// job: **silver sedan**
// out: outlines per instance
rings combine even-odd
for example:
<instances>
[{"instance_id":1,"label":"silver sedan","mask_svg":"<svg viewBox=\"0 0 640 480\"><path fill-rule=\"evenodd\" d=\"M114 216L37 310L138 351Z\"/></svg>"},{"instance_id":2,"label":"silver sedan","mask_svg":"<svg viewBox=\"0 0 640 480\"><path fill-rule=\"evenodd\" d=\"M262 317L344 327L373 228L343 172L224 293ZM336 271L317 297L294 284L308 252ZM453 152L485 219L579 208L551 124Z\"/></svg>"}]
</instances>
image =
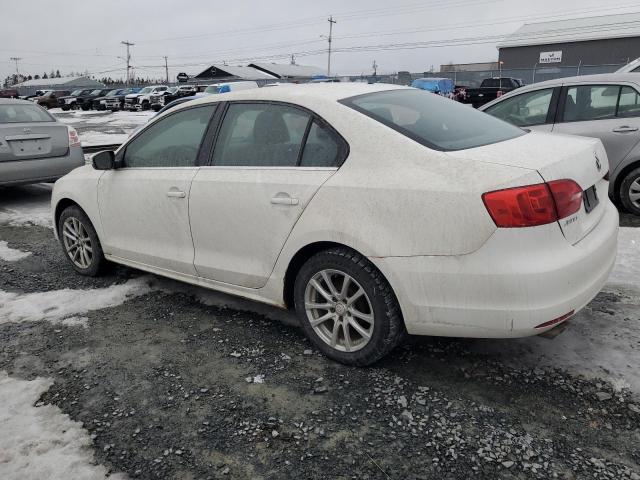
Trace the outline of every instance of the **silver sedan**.
<instances>
[{"instance_id":1,"label":"silver sedan","mask_svg":"<svg viewBox=\"0 0 640 480\"><path fill-rule=\"evenodd\" d=\"M75 129L62 124L41 107L29 101L13 99L0 99L0 185L11 185L54 181L85 163L81 145Z\"/></svg>"}]
</instances>

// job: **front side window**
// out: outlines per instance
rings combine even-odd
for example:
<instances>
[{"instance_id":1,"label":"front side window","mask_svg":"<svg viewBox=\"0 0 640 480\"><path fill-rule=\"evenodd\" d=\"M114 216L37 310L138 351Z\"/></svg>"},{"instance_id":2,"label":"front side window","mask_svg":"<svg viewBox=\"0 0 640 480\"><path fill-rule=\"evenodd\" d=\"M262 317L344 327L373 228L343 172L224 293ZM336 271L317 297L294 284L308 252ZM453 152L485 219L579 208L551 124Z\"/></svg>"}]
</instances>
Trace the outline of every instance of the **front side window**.
<instances>
[{"instance_id":1,"label":"front side window","mask_svg":"<svg viewBox=\"0 0 640 480\"><path fill-rule=\"evenodd\" d=\"M623 118L640 117L640 96L635 89L627 86L622 86L619 98L617 116Z\"/></svg>"},{"instance_id":2,"label":"front side window","mask_svg":"<svg viewBox=\"0 0 640 480\"><path fill-rule=\"evenodd\" d=\"M566 122L610 119L615 117L616 109L620 87L615 85L585 85L583 86L574 86L568 88L564 107L564 121Z\"/></svg>"},{"instance_id":3,"label":"front side window","mask_svg":"<svg viewBox=\"0 0 640 480\"><path fill-rule=\"evenodd\" d=\"M55 122L54 118L41 108L35 105L25 104L5 104L0 106L0 124L5 123L19 123L42 122Z\"/></svg>"},{"instance_id":4,"label":"front side window","mask_svg":"<svg viewBox=\"0 0 640 480\"><path fill-rule=\"evenodd\" d=\"M123 167L133 168L152 167L162 168L175 167L189 167L196 166L198 154L202 140L210 120L215 110L215 104L201 107L187 109L164 118L155 123L133 139L126 148L123 160Z\"/></svg>"},{"instance_id":5,"label":"front side window","mask_svg":"<svg viewBox=\"0 0 640 480\"><path fill-rule=\"evenodd\" d=\"M263 103L237 103L229 105L214 149L213 164L217 166L260 166L267 167L278 166L283 167L296 166L307 126L310 119L310 114L291 106Z\"/></svg>"},{"instance_id":6,"label":"front side window","mask_svg":"<svg viewBox=\"0 0 640 480\"><path fill-rule=\"evenodd\" d=\"M340 102L356 110L418 142L435 150L448 151L467 149L508 140L526 134L523 130L468 106L428 92L412 89L400 89L366 94L345 99Z\"/></svg>"},{"instance_id":7,"label":"front side window","mask_svg":"<svg viewBox=\"0 0 640 480\"><path fill-rule=\"evenodd\" d=\"M553 94L553 89L544 89L518 95L504 100L486 109L485 112L493 116L501 119L516 126L522 127L545 124L546 122Z\"/></svg>"}]
</instances>

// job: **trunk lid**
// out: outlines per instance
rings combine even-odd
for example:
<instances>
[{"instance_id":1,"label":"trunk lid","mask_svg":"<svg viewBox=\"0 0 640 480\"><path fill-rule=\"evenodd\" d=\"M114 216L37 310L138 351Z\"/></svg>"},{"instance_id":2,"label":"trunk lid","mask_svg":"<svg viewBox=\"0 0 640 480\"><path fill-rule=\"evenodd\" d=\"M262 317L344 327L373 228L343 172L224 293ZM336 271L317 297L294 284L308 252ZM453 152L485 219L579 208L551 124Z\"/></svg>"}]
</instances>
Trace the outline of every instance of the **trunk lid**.
<instances>
[{"instance_id":1,"label":"trunk lid","mask_svg":"<svg viewBox=\"0 0 640 480\"><path fill-rule=\"evenodd\" d=\"M603 178L608 170L608 158L600 140L591 138L536 132L531 132L515 139L462 151L452 152L448 155L490 163L536 170L545 182L564 179L574 180L583 190L583 200L580 210L574 214L562 219L558 223L565 237L573 244L577 243L589 233L598 223L604 214L606 201L608 201L608 182Z\"/></svg>"},{"instance_id":2,"label":"trunk lid","mask_svg":"<svg viewBox=\"0 0 640 480\"><path fill-rule=\"evenodd\" d=\"M27 160L49 157L57 157L66 155L69 149L69 134L66 126L56 122L38 122L36 123L12 123L0 124L0 162L6 161Z\"/></svg>"}]
</instances>

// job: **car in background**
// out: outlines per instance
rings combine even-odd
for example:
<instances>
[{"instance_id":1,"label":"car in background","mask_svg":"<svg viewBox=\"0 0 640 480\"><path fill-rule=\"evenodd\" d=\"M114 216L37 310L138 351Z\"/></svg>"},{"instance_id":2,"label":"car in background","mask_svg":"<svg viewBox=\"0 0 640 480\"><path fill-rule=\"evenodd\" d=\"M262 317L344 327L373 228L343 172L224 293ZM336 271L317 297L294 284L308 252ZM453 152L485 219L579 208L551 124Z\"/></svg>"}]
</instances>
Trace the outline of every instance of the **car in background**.
<instances>
[{"instance_id":1,"label":"car in background","mask_svg":"<svg viewBox=\"0 0 640 480\"><path fill-rule=\"evenodd\" d=\"M75 110L79 108L78 97L85 97L91 93L93 89L78 89L73 91L67 96L59 97L58 99L60 108L64 111Z\"/></svg>"},{"instance_id":2,"label":"car in background","mask_svg":"<svg viewBox=\"0 0 640 480\"><path fill-rule=\"evenodd\" d=\"M223 93L233 92L237 91L250 89L259 88L259 85L254 81L238 81L236 82L230 82L220 83L209 85L201 92L195 94L198 97Z\"/></svg>"},{"instance_id":3,"label":"car in background","mask_svg":"<svg viewBox=\"0 0 640 480\"><path fill-rule=\"evenodd\" d=\"M17 98L19 97L19 93L17 90L13 89L4 89L0 90L0 98Z\"/></svg>"},{"instance_id":4,"label":"car in background","mask_svg":"<svg viewBox=\"0 0 640 480\"><path fill-rule=\"evenodd\" d=\"M607 196L606 169L596 163L607 159L600 140L526 131L446 98L397 85L340 83L257 88L187 101L148 123L117 150L94 154L92 162L57 181L52 192L53 226L65 258L78 274L98 275L106 260L295 311L304 331L315 347L336 361L352 365L368 365L385 356L406 334L495 338L523 337L547 332L573 316L598 294L615 263L619 215Z\"/></svg>"},{"instance_id":5,"label":"car in background","mask_svg":"<svg viewBox=\"0 0 640 480\"><path fill-rule=\"evenodd\" d=\"M177 106L192 100L199 98L200 97L193 96L189 96L187 97L182 97L174 100L170 102L165 105L158 111L156 116L162 114L167 111L172 109ZM155 118L155 115L154 117L151 118Z\"/></svg>"},{"instance_id":6,"label":"car in background","mask_svg":"<svg viewBox=\"0 0 640 480\"><path fill-rule=\"evenodd\" d=\"M538 83L523 87L481 107L482 111L519 127L532 130L599 138L607 151L608 162L599 158L609 177L609 196L631 213L640 216L640 73L613 73L562 78Z\"/></svg>"},{"instance_id":7,"label":"car in background","mask_svg":"<svg viewBox=\"0 0 640 480\"><path fill-rule=\"evenodd\" d=\"M77 103L79 107L83 110L87 111L92 109L93 103L92 103L95 98L102 97L109 93L112 89L93 89L89 93L85 95L81 95L77 97Z\"/></svg>"},{"instance_id":8,"label":"car in background","mask_svg":"<svg viewBox=\"0 0 640 480\"><path fill-rule=\"evenodd\" d=\"M197 91L196 86L186 85L177 86L171 87L164 91L155 93L150 96L150 105L151 109L157 112L166 105L179 98L193 96Z\"/></svg>"},{"instance_id":9,"label":"car in background","mask_svg":"<svg viewBox=\"0 0 640 480\"><path fill-rule=\"evenodd\" d=\"M14 99L0 99L0 185L11 185L54 181L80 166L86 164L77 132L72 128L60 122L42 108L31 101Z\"/></svg>"},{"instance_id":10,"label":"car in background","mask_svg":"<svg viewBox=\"0 0 640 480\"><path fill-rule=\"evenodd\" d=\"M43 95L34 97L31 100L35 103L46 109L55 108L60 107L59 98L67 96L70 94L70 91L58 91L48 90Z\"/></svg>"},{"instance_id":11,"label":"car in background","mask_svg":"<svg viewBox=\"0 0 640 480\"><path fill-rule=\"evenodd\" d=\"M105 95L93 98L91 101L91 109L100 111L103 110L107 110L106 105L105 99L115 96L123 92L125 89L115 89L108 91Z\"/></svg>"},{"instance_id":12,"label":"car in background","mask_svg":"<svg viewBox=\"0 0 640 480\"><path fill-rule=\"evenodd\" d=\"M452 96L455 90L455 85L453 80L449 78L420 78L415 80L411 83L411 87L424 90L447 97Z\"/></svg>"},{"instance_id":13,"label":"car in background","mask_svg":"<svg viewBox=\"0 0 640 480\"><path fill-rule=\"evenodd\" d=\"M151 105L150 100L151 95L158 94L167 90L169 87L162 85L158 85L154 86L143 87L140 91L125 96L125 100L124 109L130 111L149 110Z\"/></svg>"},{"instance_id":14,"label":"car in background","mask_svg":"<svg viewBox=\"0 0 640 480\"><path fill-rule=\"evenodd\" d=\"M523 83L522 80L509 77L495 77L493 78L488 78L483 80L479 88L467 88L464 103L472 104L475 109L509 92L522 87Z\"/></svg>"},{"instance_id":15,"label":"car in background","mask_svg":"<svg viewBox=\"0 0 640 480\"><path fill-rule=\"evenodd\" d=\"M112 111L116 111L124 109L125 99L126 95L134 94L138 93L141 89L140 87L132 87L130 88L122 89L118 93L109 96L105 96L103 100L100 101L101 105L104 103L105 109Z\"/></svg>"},{"instance_id":16,"label":"car in background","mask_svg":"<svg viewBox=\"0 0 640 480\"><path fill-rule=\"evenodd\" d=\"M616 71L615 73L636 73L640 72L640 58L638 58L630 62Z\"/></svg>"}]
</instances>

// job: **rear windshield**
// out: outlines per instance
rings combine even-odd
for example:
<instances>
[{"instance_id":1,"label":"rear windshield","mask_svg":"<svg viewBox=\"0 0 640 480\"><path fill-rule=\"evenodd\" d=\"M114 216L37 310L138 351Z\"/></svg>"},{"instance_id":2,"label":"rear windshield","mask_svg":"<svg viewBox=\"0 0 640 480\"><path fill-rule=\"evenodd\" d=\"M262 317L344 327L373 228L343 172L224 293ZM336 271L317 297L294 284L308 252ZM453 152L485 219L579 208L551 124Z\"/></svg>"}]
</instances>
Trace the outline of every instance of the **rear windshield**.
<instances>
[{"instance_id":1,"label":"rear windshield","mask_svg":"<svg viewBox=\"0 0 640 480\"><path fill-rule=\"evenodd\" d=\"M5 123L19 123L42 122L51 122L55 120L45 111L41 108L35 105L21 104L0 105L0 124Z\"/></svg>"},{"instance_id":2,"label":"rear windshield","mask_svg":"<svg viewBox=\"0 0 640 480\"><path fill-rule=\"evenodd\" d=\"M524 131L501 120L474 109L470 106L422 90L410 89L403 89L367 94L349 98L340 102L384 124L410 138L426 146L437 150L448 151L467 149L508 140L523 135Z\"/></svg>"}]
</instances>

